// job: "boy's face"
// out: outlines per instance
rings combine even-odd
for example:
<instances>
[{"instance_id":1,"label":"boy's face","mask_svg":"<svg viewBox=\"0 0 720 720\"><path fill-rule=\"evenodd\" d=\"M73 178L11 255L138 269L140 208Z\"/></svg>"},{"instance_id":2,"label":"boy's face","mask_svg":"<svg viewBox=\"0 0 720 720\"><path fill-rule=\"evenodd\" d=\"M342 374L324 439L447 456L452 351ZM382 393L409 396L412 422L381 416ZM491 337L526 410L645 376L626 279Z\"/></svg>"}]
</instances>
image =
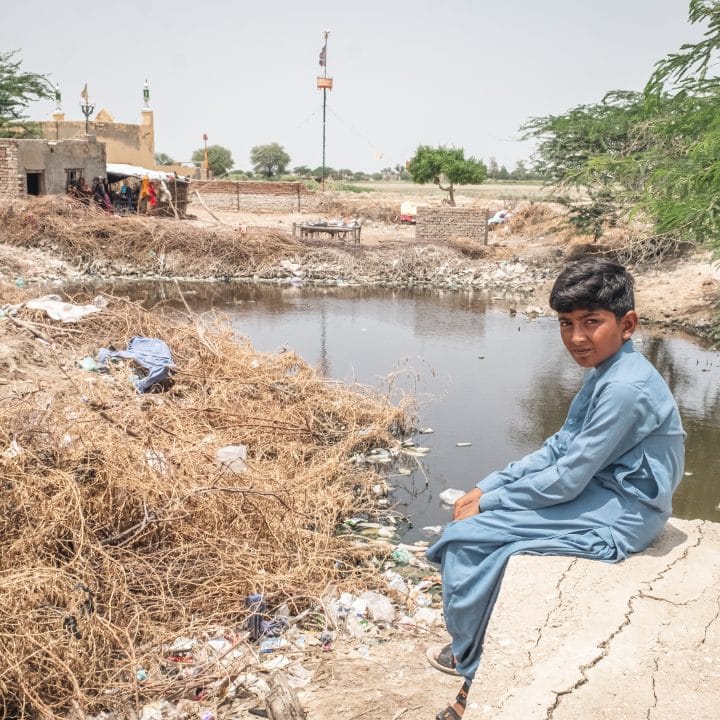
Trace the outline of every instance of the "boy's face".
<instances>
[{"instance_id":1,"label":"boy's face","mask_svg":"<svg viewBox=\"0 0 720 720\"><path fill-rule=\"evenodd\" d=\"M638 319L635 311L630 311L618 319L611 311L600 309L593 310L579 309L558 314L561 334L564 345L578 364L583 367L596 367L617 352L626 340L630 338L637 327Z\"/></svg>"}]
</instances>

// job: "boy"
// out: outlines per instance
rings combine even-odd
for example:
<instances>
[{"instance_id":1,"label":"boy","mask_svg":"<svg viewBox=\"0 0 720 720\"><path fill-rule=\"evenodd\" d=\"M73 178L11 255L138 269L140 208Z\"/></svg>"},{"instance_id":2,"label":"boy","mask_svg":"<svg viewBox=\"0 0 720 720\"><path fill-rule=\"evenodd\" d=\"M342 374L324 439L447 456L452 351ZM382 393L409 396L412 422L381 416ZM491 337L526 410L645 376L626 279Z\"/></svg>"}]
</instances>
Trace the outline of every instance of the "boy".
<instances>
[{"instance_id":1,"label":"boy","mask_svg":"<svg viewBox=\"0 0 720 720\"><path fill-rule=\"evenodd\" d=\"M437 543L428 549L428 559L442 564L444 617L453 642L444 648L428 650L428 659L435 668L466 678L455 703L436 715L436 720L458 720L463 713L470 684L479 664L484 635L508 557L518 553L569 555L617 563L630 553L644 550L661 532L671 513L671 497L683 474L684 434L676 404L665 382L650 363L633 348L631 338L637 326L632 277L623 267L603 258L589 258L567 266L557 279L550 294L550 305L558 314L562 341L576 363L589 370L560 430L535 452L484 479L455 503L452 520Z\"/></svg>"}]
</instances>

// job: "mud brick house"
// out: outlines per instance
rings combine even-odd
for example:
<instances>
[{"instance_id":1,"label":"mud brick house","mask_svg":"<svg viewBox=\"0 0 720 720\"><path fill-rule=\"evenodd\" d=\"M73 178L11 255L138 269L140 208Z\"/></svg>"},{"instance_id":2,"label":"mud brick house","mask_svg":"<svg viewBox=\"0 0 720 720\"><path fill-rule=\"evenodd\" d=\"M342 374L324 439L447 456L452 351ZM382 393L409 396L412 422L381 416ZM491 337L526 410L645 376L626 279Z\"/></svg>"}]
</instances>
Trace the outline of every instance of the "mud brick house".
<instances>
[{"instance_id":1,"label":"mud brick house","mask_svg":"<svg viewBox=\"0 0 720 720\"><path fill-rule=\"evenodd\" d=\"M92 136L78 140L0 139L0 199L28 195L64 194L70 181L84 177L89 185L95 176L106 176L106 144L97 142Z\"/></svg>"}]
</instances>

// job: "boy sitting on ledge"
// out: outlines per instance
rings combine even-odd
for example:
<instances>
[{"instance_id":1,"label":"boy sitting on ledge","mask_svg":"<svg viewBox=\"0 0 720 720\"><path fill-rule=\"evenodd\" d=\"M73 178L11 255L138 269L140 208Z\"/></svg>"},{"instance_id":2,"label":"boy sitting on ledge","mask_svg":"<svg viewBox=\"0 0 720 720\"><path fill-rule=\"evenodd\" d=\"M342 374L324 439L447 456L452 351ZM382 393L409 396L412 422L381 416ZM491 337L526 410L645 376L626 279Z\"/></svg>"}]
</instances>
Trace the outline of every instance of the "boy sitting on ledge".
<instances>
[{"instance_id":1,"label":"boy sitting on ledge","mask_svg":"<svg viewBox=\"0 0 720 720\"><path fill-rule=\"evenodd\" d=\"M577 364L590 369L572 402L564 425L535 452L486 477L454 504L453 517L438 542L428 549L428 559L441 564L445 624L453 641L444 648L429 648L428 659L435 668L466 679L455 701L435 716L437 720L459 720L464 711L470 685L478 669L486 629L508 558L515 554L569 555L614 563L645 549L661 533L671 513L671 498L683 474L685 436L675 402L665 382L648 360L633 348L631 338L637 326L632 277L623 267L604 258L589 258L571 264L558 276L550 295L550 306L557 312L563 343Z\"/></svg>"}]
</instances>

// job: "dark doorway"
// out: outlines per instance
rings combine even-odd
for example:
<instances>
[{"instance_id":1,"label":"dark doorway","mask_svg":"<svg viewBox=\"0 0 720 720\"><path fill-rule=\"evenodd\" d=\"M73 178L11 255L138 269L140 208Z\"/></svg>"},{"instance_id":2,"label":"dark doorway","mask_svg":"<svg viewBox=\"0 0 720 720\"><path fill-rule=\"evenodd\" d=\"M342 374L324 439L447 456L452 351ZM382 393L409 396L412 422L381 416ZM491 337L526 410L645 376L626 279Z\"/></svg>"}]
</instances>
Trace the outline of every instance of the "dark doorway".
<instances>
[{"instance_id":1,"label":"dark doorway","mask_svg":"<svg viewBox=\"0 0 720 720\"><path fill-rule=\"evenodd\" d=\"M36 196L44 194L44 183L43 172L26 172L26 186L28 195L36 195Z\"/></svg>"}]
</instances>

